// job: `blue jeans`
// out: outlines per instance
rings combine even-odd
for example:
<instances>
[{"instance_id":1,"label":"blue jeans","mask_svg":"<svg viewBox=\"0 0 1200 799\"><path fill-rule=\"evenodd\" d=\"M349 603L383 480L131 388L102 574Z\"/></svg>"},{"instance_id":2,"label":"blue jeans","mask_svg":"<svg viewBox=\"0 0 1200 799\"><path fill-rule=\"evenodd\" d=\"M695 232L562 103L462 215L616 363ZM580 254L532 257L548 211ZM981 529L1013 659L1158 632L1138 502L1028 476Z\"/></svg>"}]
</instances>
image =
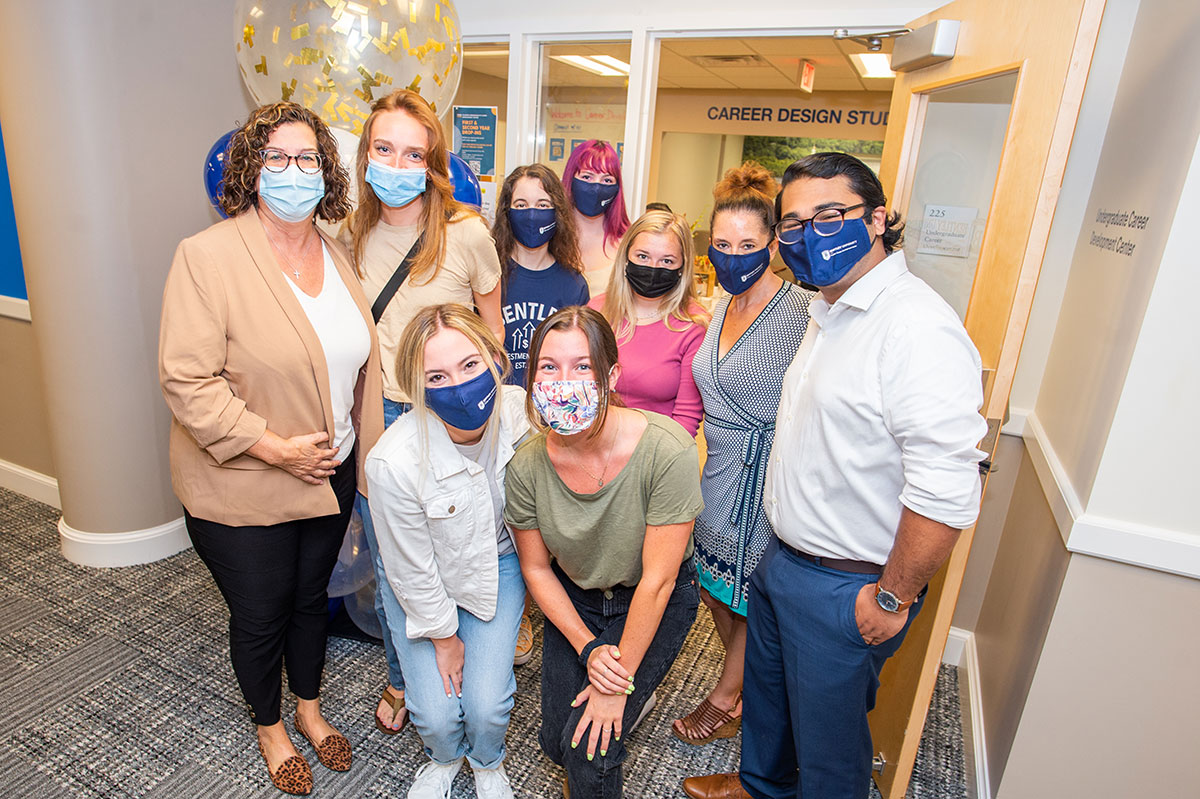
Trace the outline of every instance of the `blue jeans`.
<instances>
[{"instance_id":1,"label":"blue jeans","mask_svg":"<svg viewBox=\"0 0 1200 799\"><path fill-rule=\"evenodd\" d=\"M588 683L587 673L571 643L548 619L544 626L542 673L542 723L538 741L549 758L566 769L571 796L575 799L619 799L622 795L623 771L628 735L610 741L606 754L587 761L585 744L572 750L570 743L586 706L570 707L574 698ZM646 701L666 676L679 652L695 619L699 598L693 561L689 557L681 566L675 586L653 639L635 674L635 690L626 703L622 724L624 731L632 727ZM579 589L554 563L555 572L579 615L594 635L606 643L619 644L635 588L617 586L608 591Z\"/></svg>"},{"instance_id":2,"label":"blue jeans","mask_svg":"<svg viewBox=\"0 0 1200 799\"><path fill-rule=\"evenodd\" d=\"M780 548L777 538L771 542L751 578L743 698L742 749L740 776L744 788L756 799L792 799L799 796L826 799L865 799L869 794L873 747L866 714L874 707L881 666L898 649L924 601L918 598L902 631L882 644L871 646L862 641L855 618L855 601L860 589L878 578L816 565Z\"/></svg>"},{"instance_id":3,"label":"blue jeans","mask_svg":"<svg viewBox=\"0 0 1200 799\"><path fill-rule=\"evenodd\" d=\"M505 755L505 741L516 685L512 662L521 618L524 608L525 586L516 552L499 557L499 580L496 612L492 620L485 622L463 609L458 609L458 636L464 644L464 663L461 698L446 695L436 661L434 646L428 638L410 639L405 633L406 616L399 606L387 608L389 631L407 679L406 701L412 722L424 742L426 754L435 762L448 765L464 755L473 768L492 769L501 764Z\"/></svg>"},{"instance_id":4,"label":"blue jeans","mask_svg":"<svg viewBox=\"0 0 1200 799\"><path fill-rule=\"evenodd\" d=\"M377 543L377 539L370 514L368 499L361 494L355 494L355 509L361 517L365 539L371 555L376 582L374 606L381 628L384 632L383 640L388 669L389 684L398 691L403 691L405 687L404 679L394 646L386 632L388 628L386 606L399 606L387 580ZM385 429L405 413L411 410L411 404L397 402L383 398Z\"/></svg>"}]
</instances>

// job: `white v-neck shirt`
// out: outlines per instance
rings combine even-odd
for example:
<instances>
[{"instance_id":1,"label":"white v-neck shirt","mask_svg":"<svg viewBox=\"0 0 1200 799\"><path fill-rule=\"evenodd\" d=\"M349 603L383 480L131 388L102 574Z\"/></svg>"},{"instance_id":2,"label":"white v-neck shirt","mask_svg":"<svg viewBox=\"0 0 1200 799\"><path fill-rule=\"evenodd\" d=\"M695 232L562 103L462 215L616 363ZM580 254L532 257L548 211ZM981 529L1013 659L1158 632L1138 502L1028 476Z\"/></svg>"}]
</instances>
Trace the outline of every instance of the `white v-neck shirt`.
<instances>
[{"instance_id":1,"label":"white v-neck shirt","mask_svg":"<svg viewBox=\"0 0 1200 799\"><path fill-rule=\"evenodd\" d=\"M351 420L354 397L354 390L359 372L368 359L370 351L370 334L365 321L336 268L328 249L322 245L324 272L321 291L315 298L302 291L288 272L284 274L322 345L326 361L335 428L333 445L338 447L337 459L344 462L356 440Z\"/></svg>"}]
</instances>

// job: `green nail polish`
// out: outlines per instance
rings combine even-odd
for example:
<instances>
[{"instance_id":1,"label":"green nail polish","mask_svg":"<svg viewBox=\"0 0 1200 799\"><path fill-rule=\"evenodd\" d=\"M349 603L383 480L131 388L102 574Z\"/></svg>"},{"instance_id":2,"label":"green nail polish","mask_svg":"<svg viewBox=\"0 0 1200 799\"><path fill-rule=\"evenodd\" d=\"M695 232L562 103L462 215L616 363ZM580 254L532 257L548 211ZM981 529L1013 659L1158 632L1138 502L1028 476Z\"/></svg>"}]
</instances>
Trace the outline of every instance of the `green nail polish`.
<instances>
[{"instance_id":1,"label":"green nail polish","mask_svg":"<svg viewBox=\"0 0 1200 799\"><path fill-rule=\"evenodd\" d=\"M589 761L592 761L594 757L595 756L591 753L590 752L587 756L587 760Z\"/></svg>"},{"instance_id":2,"label":"green nail polish","mask_svg":"<svg viewBox=\"0 0 1200 799\"><path fill-rule=\"evenodd\" d=\"M604 749L603 748L600 752L601 757L606 756L606 750Z\"/></svg>"},{"instance_id":3,"label":"green nail polish","mask_svg":"<svg viewBox=\"0 0 1200 799\"><path fill-rule=\"evenodd\" d=\"M620 739L620 735L616 735L615 738L616 741L619 741Z\"/></svg>"},{"instance_id":4,"label":"green nail polish","mask_svg":"<svg viewBox=\"0 0 1200 799\"><path fill-rule=\"evenodd\" d=\"M573 749L577 748L578 744L578 741L573 741L571 745L572 750Z\"/></svg>"}]
</instances>

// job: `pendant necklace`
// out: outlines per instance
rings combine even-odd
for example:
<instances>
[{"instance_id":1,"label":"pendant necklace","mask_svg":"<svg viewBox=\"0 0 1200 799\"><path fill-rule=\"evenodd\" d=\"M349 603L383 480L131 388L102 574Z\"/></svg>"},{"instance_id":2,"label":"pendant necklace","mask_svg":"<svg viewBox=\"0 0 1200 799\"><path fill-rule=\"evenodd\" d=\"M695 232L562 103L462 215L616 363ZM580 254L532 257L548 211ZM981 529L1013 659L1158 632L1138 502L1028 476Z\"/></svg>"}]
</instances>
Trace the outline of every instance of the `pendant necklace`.
<instances>
[{"instance_id":1,"label":"pendant necklace","mask_svg":"<svg viewBox=\"0 0 1200 799\"><path fill-rule=\"evenodd\" d=\"M622 416L617 416L617 425L604 465L601 475L598 477L588 469L583 463L581 458L579 465L591 478L597 482L598 487L602 488L605 484L606 473L621 429L621 422Z\"/></svg>"},{"instance_id":2,"label":"pendant necklace","mask_svg":"<svg viewBox=\"0 0 1200 799\"><path fill-rule=\"evenodd\" d=\"M282 255L287 265L288 270L293 274L297 281L300 277L300 270L295 267L291 259L283 248L282 248L268 232L267 236L269 240L274 246L281 256ZM302 258L309 247L311 239L305 244L304 249L301 253ZM266 231L264 226L264 233Z\"/></svg>"}]
</instances>

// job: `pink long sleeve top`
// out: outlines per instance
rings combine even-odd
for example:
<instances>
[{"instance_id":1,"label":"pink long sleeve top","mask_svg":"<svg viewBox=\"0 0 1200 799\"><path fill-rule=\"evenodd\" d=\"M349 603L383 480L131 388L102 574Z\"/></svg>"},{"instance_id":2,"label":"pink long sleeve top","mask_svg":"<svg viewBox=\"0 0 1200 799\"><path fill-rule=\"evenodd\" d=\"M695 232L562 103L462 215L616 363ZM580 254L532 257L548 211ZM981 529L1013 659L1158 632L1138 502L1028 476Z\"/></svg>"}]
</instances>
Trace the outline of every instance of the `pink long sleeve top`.
<instances>
[{"instance_id":1,"label":"pink long sleeve top","mask_svg":"<svg viewBox=\"0 0 1200 799\"><path fill-rule=\"evenodd\" d=\"M666 320L636 327L633 336L619 344L620 377L615 387L627 406L660 413L670 417L684 427L692 437L696 435L703 413L702 399L692 376L692 362L705 336L706 328L698 323L687 324L672 318L669 323L676 329L668 329ZM601 310L604 300L604 294L589 301L589 306Z\"/></svg>"}]
</instances>

